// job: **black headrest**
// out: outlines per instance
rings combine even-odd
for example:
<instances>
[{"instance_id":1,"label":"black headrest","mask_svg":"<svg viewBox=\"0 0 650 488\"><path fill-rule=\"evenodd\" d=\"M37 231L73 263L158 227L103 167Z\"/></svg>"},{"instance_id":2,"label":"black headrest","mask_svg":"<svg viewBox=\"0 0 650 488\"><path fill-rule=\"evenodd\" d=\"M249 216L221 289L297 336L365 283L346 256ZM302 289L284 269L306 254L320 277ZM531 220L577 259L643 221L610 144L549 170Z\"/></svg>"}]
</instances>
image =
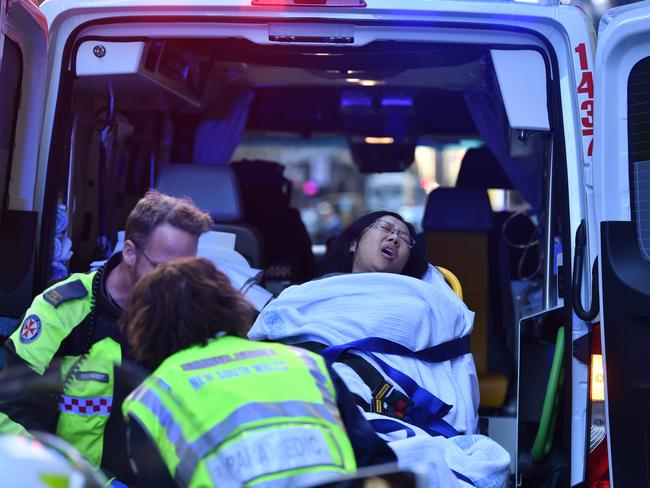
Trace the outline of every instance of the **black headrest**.
<instances>
[{"instance_id":1,"label":"black headrest","mask_svg":"<svg viewBox=\"0 0 650 488\"><path fill-rule=\"evenodd\" d=\"M265 206L281 206L288 207L291 198L292 188L292 182L284 176L284 167L281 163L263 160L245 160L231 162L230 166L236 174L242 190L244 200L246 206L253 204Z\"/></svg>"},{"instance_id":2,"label":"black headrest","mask_svg":"<svg viewBox=\"0 0 650 488\"><path fill-rule=\"evenodd\" d=\"M424 231L442 230L447 231L489 231L492 226L492 213L488 196L485 190L470 188L439 188L434 190L429 194L422 222L422 227Z\"/></svg>"},{"instance_id":3,"label":"black headrest","mask_svg":"<svg viewBox=\"0 0 650 488\"><path fill-rule=\"evenodd\" d=\"M456 183L456 187L463 188L497 189L515 189L496 158L487 146L482 146L479 148L473 148L468 150L463 159Z\"/></svg>"}]
</instances>

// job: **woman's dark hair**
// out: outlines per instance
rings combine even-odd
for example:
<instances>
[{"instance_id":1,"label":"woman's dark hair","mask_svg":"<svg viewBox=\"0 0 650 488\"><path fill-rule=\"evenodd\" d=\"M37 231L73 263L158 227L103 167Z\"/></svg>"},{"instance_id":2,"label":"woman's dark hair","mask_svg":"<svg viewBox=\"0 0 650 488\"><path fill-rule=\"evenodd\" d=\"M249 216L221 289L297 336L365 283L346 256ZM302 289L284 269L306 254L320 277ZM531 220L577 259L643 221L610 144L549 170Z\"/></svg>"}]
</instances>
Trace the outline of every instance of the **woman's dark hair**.
<instances>
[{"instance_id":1,"label":"woman's dark hair","mask_svg":"<svg viewBox=\"0 0 650 488\"><path fill-rule=\"evenodd\" d=\"M133 290L128 307L121 316L120 327L126 332L136 359L148 367L155 368L166 358L178 351L195 345L204 344L218 333L244 337L254 318L254 311L247 301L230 283L228 278L207 259L195 257L187 257L162 264L141 279Z\"/></svg>"},{"instance_id":2,"label":"woman's dark hair","mask_svg":"<svg viewBox=\"0 0 650 488\"><path fill-rule=\"evenodd\" d=\"M408 228L411 237L416 238L415 228L398 214L390 211L376 211L364 215L360 217L346 228L329 244L324 263L323 274L336 273L351 273L355 254L349 250L353 242L358 242L364 232L378 219L385 216L391 216L403 222ZM411 249L408 261L400 274L420 278L425 274L428 264L422 245L418 239L416 245Z\"/></svg>"}]
</instances>

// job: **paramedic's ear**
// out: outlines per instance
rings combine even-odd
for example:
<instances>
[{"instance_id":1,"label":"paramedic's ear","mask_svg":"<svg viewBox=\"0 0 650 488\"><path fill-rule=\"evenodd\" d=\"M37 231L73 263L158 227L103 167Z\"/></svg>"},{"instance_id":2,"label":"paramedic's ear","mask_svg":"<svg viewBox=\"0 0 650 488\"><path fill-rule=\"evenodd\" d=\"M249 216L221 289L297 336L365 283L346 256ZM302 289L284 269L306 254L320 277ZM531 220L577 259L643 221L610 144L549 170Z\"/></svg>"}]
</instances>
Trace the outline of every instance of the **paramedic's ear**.
<instances>
[{"instance_id":1,"label":"paramedic's ear","mask_svg":"<svg viewBox=\"0 0 650 488\"><path fill-rule=\"evenodd\" d=\"M137 257L136 250L137 252L137 248L134 242L127 238L124 243L122 253L122 259L127 265L131 267L135 265Z\"/></svg>"}]
</instances>

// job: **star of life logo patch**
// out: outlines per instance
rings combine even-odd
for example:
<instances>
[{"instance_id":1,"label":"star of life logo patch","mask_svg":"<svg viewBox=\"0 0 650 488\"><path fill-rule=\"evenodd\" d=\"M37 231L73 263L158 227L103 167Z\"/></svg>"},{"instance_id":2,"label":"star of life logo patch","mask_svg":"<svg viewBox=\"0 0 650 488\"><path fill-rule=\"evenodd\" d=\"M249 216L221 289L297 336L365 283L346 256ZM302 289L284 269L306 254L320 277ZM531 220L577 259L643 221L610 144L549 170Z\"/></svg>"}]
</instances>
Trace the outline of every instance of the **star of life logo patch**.
<instances>
[{"instance_id":1,"label":"star of life logo patch","mask_svg":"<svg viewBox=\"0 0 650 488\"><path fill-rule=\"evenodd\" d=\"M20 342L24 344L28 344L34 342L40 335L42 328L41 322L38 316L34 315L30 315L24 319L19 335Z\"/></svg>"}]
</instances>

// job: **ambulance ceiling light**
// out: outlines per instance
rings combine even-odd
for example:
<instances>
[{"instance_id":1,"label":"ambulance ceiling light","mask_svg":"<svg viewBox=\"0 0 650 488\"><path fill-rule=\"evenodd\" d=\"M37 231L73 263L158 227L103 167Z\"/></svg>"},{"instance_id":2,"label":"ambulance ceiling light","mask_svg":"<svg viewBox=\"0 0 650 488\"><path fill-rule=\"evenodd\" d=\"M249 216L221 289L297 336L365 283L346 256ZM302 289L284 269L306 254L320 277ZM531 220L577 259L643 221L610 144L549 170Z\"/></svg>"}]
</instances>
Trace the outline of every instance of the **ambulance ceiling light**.
<instances>
[{"instance_id":1,"label":"ambulance ceiling light","mask_svg":"<svg viewBox=\"0 0 650 488\"><path fill-rule=\"evenodd\" d=\"M393 144L395 141L393 137L380 137L368 136L364 138L364 142L367 144Z\"/></svg>"},{"instance_id":2,"label":"ambulance ceiling light","mask_svg":"<svg viewBox=\"0 0 650 488\"><path fill-rule=\"evenodd\" d=\"M362 108L371 108L373 104L372 96L366 93L359 91L345 91L341 94L340 107L343 108L353 108L357 107Z\"/></svg>"},{"instance_id":3,"label":"ambulance ceiling light","mask_svg":"<svg viewBox=\"0 0 650 488\"><path fill-rule=\"evenodd\" d=\"M359 80L358 84L365 87L370 87L384 85L385 83L384 81L376 80Z\"/></svg>"},{"instance_id":4,"label":"ambulance ceiling light","mask_svg":"<svg viewBox=\"0 0 650 488\"><path fill-rule=\"evenodd\" d=\"M391 95L389 96L384 96L381 100L381 106L390 108L391 107L413 107L413 100L411 96L403 95Z\"/></svg>"},{"instance_id":5,"label":"ambulance ceiling light","mask_svg":"<svg viewBox=\"0 0 650 488\"><path fill-rule=\"evenodd\" d=\"M333 56L341 56L344 54L340 53L322 52L302 52L301 55L306 56L326 57Z\"/></svg>"},{"instance_id":6,"label":"ambulance ceiling light","mask_svg":"<svg viewBox=\"0 0 650 488\"><path fill-rule=\"evenodd\" d=\"M362 79L354 77L349 77L351 78L344 78L347 83L359 84L358 85L366 87L371 87L383 85L386 83L384 81L378 80Z\"/></svg>"}]
</instances>

